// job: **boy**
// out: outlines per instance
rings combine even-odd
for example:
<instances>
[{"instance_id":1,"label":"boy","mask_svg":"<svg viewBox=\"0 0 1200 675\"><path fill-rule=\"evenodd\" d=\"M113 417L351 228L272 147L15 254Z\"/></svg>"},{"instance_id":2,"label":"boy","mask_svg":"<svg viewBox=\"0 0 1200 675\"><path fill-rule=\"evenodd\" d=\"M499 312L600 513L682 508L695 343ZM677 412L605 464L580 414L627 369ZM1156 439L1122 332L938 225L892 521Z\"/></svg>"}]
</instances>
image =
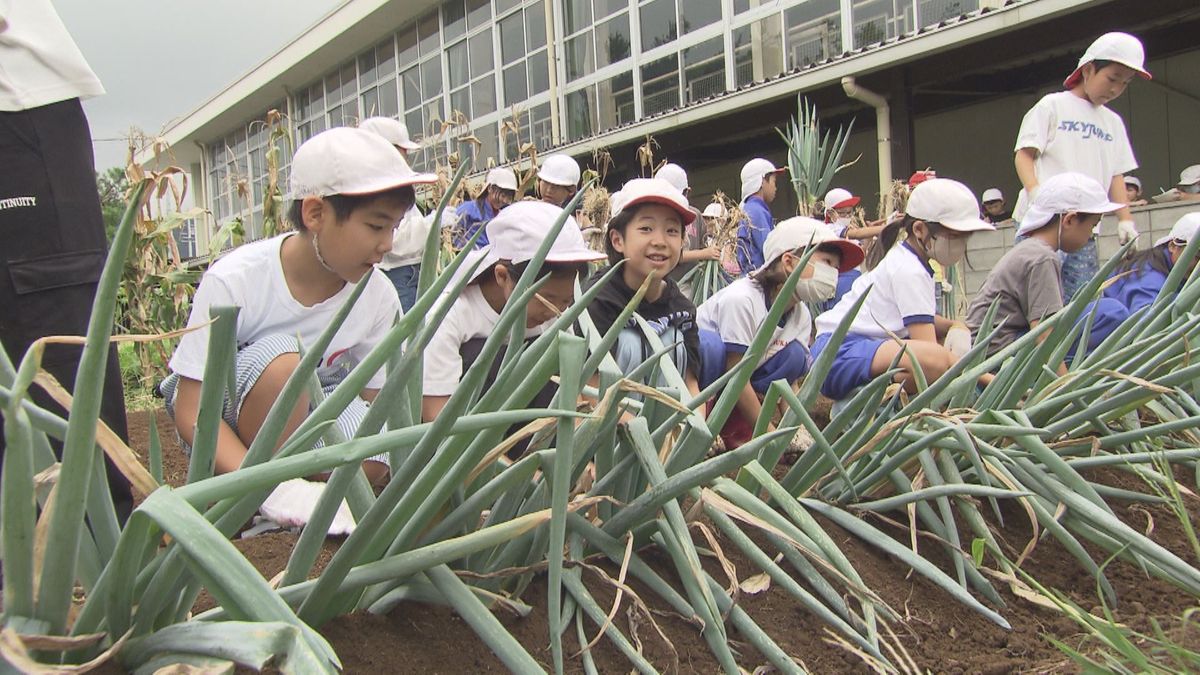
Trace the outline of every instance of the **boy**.
<instances>
[{"instance_id":1,"label":"boy","mask_svg":"<svg viewBox=\"0 0 1200 675\"><path fill-rule=\"evenodd\" d=\"M991 305L998 300L994 326L1004 322L993 335L987 353L994 354L1037 326L1044 319L1061 310L1064 306L1060 277L1062 265L1058 251L1074 252L1086 245L1103 214L1118 211L1124 205L1109 199L1099 183L1085 175L1069 172L1048 178L1034 197L1019 226L1017 235L1025 237L1006 253L991 271L969 307L966 322L975 340L979 338L979 329ZM1127 314L1110 305L1111 300L1100 300L1101 306L1093 325L1091 336L1092 346L1108 335Z\"/></svg>"},{"instance_id":2,"label":"boy","mask_svg":"<svg viewBox=\"0 0 1200 675\"><path fill-rule=\"evenodd\" d=\"M742 207L748 219L739 222L737 236L738 242L736 255L743 277L764 264L763 248L766 237L773 228L774 223L769 204L774 201L777 193L776 176L787 168L776 168L770 161L760 158L755 158L746 163L740 172Z\"/></svg>"},{"instance_id":3,"label":"boy","mask_svg":"<svg viewBox=\"0 0 1200 675\"><path fill-rule=\"evenodd\" d=\"M570 156L563 154L548 155L537 173L538 183L538 191L542 201L562 208L575 196L581 176L581 171L577 162Z\"/></svg>"},{"instance_id":4,"label":"boy","mask_svg":"<svg viewBox=\"0 0 1200 675\"><path fill-rule=\"evenodd\" d=\"M1079 61L1077 68L1064 82L1065 90L1045 96L1024 116L1015 147L1015 168L1024 188L1018 200L1013 216L1020 221L1042 182L1057 174L1073 171L1090 176L1105 188L1113 202L1123 204L1118 213L1118 237L1123 244L1138 235L1126 202L1124 174L1138 167L1122 119L1105 105L1120 96L1135 76L1151 77L1144 67L1144 49L1137 37L1124 33L1114 32L1105 34L1092 43ZM1064 302L1100 268L1094 237L1078 250L1066 256L1063 266Z\"/></svg>"},{"instance_id":5,"label":"boy","mask_svg":"<svg viewBox=\"0 0 1200 675\"><path fill-rule=\"evenodd\" d=\"M1011 219L1011 215L1006 210L1006 202L1001 191L997 188L993 187L985 190L981 196L981 200L983 207L983 212L982 217L984 221L994 224L999 224Z\"/></svg>"},{"instance_id":6,"label":"boy","mask_svg":"<svg viewBox=\"0 0 1200 675\"><path fill-rule=\"evenodd\" d=\"M1140 179L1134 176L1124 176L1126 195L1126 203L1130 206L1145 206L1148 202L1143 197L1143 188Z\"/></svg>"}]
</instances>

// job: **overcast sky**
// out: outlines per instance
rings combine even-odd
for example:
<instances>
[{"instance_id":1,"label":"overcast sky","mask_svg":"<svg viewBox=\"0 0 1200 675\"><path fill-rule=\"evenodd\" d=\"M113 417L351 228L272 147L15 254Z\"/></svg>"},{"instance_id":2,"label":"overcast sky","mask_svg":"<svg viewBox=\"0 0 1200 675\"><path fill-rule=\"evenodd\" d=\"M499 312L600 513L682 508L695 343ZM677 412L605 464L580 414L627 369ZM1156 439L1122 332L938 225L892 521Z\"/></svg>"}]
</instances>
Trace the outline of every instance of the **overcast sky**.
<instances>
[{"instance_id":1,"label":"overcast sky","mask_svg":"<svg viewBox=\"0 0 1200 675\"><path fill-rule=\"evenodd\" d=\"M70 33L107 90L107 94L84 102L95 143L97 170L123 165L126 145L121 139L132 125L157 134L169 121L186 115L237 78L257 65L342 1L335 0L52 0Z\"/></svg>"}]
</instances>

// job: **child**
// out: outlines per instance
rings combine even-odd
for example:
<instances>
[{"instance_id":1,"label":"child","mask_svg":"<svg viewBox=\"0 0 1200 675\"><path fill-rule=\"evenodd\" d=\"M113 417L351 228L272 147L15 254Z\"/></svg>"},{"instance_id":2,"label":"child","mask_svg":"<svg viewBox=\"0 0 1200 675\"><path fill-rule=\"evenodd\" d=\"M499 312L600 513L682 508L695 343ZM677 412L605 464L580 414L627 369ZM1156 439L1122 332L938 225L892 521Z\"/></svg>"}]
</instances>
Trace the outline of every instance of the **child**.
<instances>
[{"instance_id":1,"label":"child","mask_svg":"<svg viewBox=\"0 0 1200 675\"><path fill-rule=\"evenodd\" d=\"M289 220L297 231L242 246L216 262L206 272L195 295L188 324L191 328L208 321L211 307L234 306L241 308L237 321L236 391L226 393L216 449L215 473L226 473L238 469L272 405L299 361L299 345L310 345L319 337L364 275L370 276L367 286L324 354L317 375L324 389L331 392L391 328L400 309L398 297L385 276L374 267L392 247L393 230L414 203L414 184L435 182L437 176L415 173L387 141L362 129L336 128L315 135L298 149L291 164ZM186 446L193 442L210 329L202 328L183 336L169 364L172 373L161 385L168 409ZM338 418L335 425L347 437L352 437L384 380L383 372L375 373L362 393ZM281 437L285 440L309 413L309 401L302 395ZM386 475L386 454L365 462L368 477L375 483Z\"/></svg>"},{"instance_id":2,"label":"child","mask_svg":"<svg viewBox=\"0 0 1200 675\"><path fill-rule=\"evenodd\" d=\"M824 224L812 218L794 217L779 223L767 237L764 246L766 263L746 277L738 278L699 306L697 320L700 328L705 370L699 383L704 388L738 364L760 330L783 285L798 265L806 247L817 247L796 286L780 323L773 330L773 337L739 398L735 412L722 432L727 448L732 449L749 440L755 423L761 412L761 397L773 381L794 382L807 373L809 366L809 346L812 336L812 318L806 303L821 303L832 297L836 289L839 272L852 269L862 262L863 250L851 241L839 238Z\"/></svg>"},{"instance_id":3,"label":"child","mask_svg":"<svg viewBox=\"0 0 1200 675\"><path fill-rule=\"evenodd\" d=\"M689 205L693 213L694 220L685 230L685 246L680 263L671 273L670 278L680 284L683 277L701 261L721 259L717 248L707 245L708 232L706 228L707 220L700 217L701 213ZM676 163L666 163L653 176L666 181L681 192L686 202L691 192L686 171Z\"/></svg>"},{"instance_id":4,"label":"child","mask_svg":"<svg viewBox=\"0 0 1200 675\"><path fill-rule=\"evenodd\" d=\"M517 181L514 172L508 168L495 168L488 171L484 188L476 199L461 203L456 210L457 224L453 244L458 249L464 248L478 229L482 228L500 212L512 203L516 195ZM486 232L476 241L476 248L482 248L488 244L488 236Z\"/></svg>"},{"instance_id":5,"label":"child","mask_svg":"<svg viewBox=\"0 0 1200 675\"><path fill-rule=\"evenodd\" d=\"M964 325L936 315L934 276L930 261L935 260L944 266L954 265L964 258L969 234L995 228L979 219L979 204L967 186L949 179L932 178L919 183L909 196L904 217L887 225L879 240L887 252L879 265L859 278L833 309L817 317L813 357L817 358L829 342L834 330L868 288L872 289L839 347L821 392L838 401L890 368L904 348L908 353L898 362L902 372L894 377L911 392L915 391L914 367L920 367L928 383L937 379L969 349L969 333ZM892 246L902 231L905 237L901 246Z\"/></svg>"},{"instance_id":6,"label":"child","mask_svg":"<svg viewBox=\"0 0 1200 675\"><path fill-rule=\"evenodd\" d=\"M507 207L486 225L490 244L476 253L484 258L464 292L456 299L424 352L422 419L431 422L443 408L499 321L500 315L522 273L562 212L561 208L537 201L522 201ZM588 248L577 225L568 217L539 271L539 277L550 277L526 308L526 338L532 338L541 334L557 316L546 306L547 302L562 311L573 302L576 278L587 270L587 262L603 259L604 255Z\"/></svg>"},{"instance_id":7,"label":"child","mask_svg":"<svg viewBox=\"0 0 1200 675\"><path fill-rule=\"evenodd\" d=\"M787 169L775 167L770 161L760 158L755 158L746 163L741 171L741 186L742 208L748 218L739 223L737 235L738 241L736 255L743 276L760 267L764 262L763 244L774 224L769 204L774 201L777 193L776 175Z\"/></svg>"},{"instance_id":8,"label":"child","mask_svg":"<svg viewBox=\"0 0 1200 675\"><path fill-rule=\"evenodd\" d=\"M1175 192L1177 201L1191 201L1200 200L1200 164L1187 167L1181 172L1180 179L1174 191Z\"/></svg>"},{"instance_id":9,"label":"child","mask_svg":"<svg viewBox=\"0 0 1200 675\"><path fill-rule=\"evenodd\" d=\"M1147 200L1143 198L1143 187L1140 179L1134 176L1126 175L1124 178L1126 194L1126 200L1129 206L1143 206L1148 204Z\"/></svg>"},{"instance_id":10,"label":"child","mask_svg":"<svg viewBox=\"0 0 1200 675\"><path fill-rule=\"evenodd\" d=\"M676 345L671 357L692 393L698 393L697 381L702 370L695 306L667 276L678 265L684 244L684 227L692 222L695 215L679 192L662 178L629 180L612 199L612 216L607 228L605 244L610 264L625 261L620 272L611 279L589 306L588 313L601 334L605 334L648 277L654 277L636 312L658 332L664 346ZM615 348L616 359L623 372L628 373L653 354L640 328L632 322L624 329ZM593 285L606 273L607 269L597 272L588 283Z\"/></svg>"},{"instance_id":11,"label":"child","mask_svg":"<svg viewBox=\"0 0 1200 675\"><path fill-rule=\"evenodd\" d=\"M1109 201L1103 188L1093 178L1077 173L1069 172L1055 175L1044 181L1021 221L1017 234L1025 237L1006 253L991 271L968 309L967 324L975 338L991 305L999 300L994 325L1004 322L993 335L987 353L993 354L1034 328L1044 319L1061 310L1064 304L1060 278L1061 266L1058 251L1073 252L1086 245L1103 214L1119 210L1123 204ZM1090 333L1090 347L1098 344L1128 314L1110 300L1102 303Z\"/></svg>"},{"instance_id":12,"label":"child","mask_svg":"<svg viewBox=\"0 0 1200 675\"><path fill-rule=\"evenodd\" d=\"M538 172L538 191L542 201L561 208L565 207L574 196L577 190L581 175L580 167L574 159L564 154L554 154L547 156Z\"/></svg>"},{"instance_id":13,"label":"child","mask_svg":"<svg viewBox=\"0 0 1200 675\"><path fill-rule=\"evenodd\" d=\"M1066 90L1044 96L1024 117L1015 147L1015 168L1024 188L1018 200L1013 216L1021 221L1040 184L1052 176L1071 170L1090 176L1104 187L1113 202L1124 204L1126 200L1124 174L1138 167L1122 119L1105 105L1120 96L1135 76L1151 77L1144 67L1144 50L1140 41L1132 35L1115 32L1105 34L1092 43L1080 60L1076 69L1063 83ZM1064 297L1068 301L1100 268L1094 237L1078 250L1065 256L1062 273ZM1137 237L1137 230L1127 206L1118 211L1118 238L1123 243Z\"/></svg>"},{"instance_id":14,"label":"child","mask_svg":"<svg viewBox=\"0 0 1200 675\"><path fill-rule=\"evenodd\" d=\"M1006 202L1002 192L997 188L993 187L985 190L981 196L981 200L983 207L982 219L989 223L996 224L1003 223L1011 219L1011 215L1006 209Z\"/></svg>"},{"instance_id":15,"label":"child","mask_svg":"<svg viewBox=\"0 0 1200 675\"><path fill-rule=\"evenodd\" d=\"M1168 235L1158 240L1151 249L1138 252L1124 262L1111 278L1111 284L1104 291L1104 297L1118 301L1132 313L1153 302L1157 297L1171 270L1200 227L1200 211L1184 215L1177 221ZM1193 260L1190 266L1195 267L1197 261Z\"/></svg>"}]
</instances>

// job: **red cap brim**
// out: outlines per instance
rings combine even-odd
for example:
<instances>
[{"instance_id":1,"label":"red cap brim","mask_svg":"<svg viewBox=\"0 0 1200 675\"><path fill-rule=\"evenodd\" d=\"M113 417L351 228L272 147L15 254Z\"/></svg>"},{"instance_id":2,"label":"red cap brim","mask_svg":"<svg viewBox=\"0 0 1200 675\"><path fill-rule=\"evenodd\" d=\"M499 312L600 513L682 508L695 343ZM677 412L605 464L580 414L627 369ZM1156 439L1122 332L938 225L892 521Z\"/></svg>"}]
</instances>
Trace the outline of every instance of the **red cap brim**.
<instances>
[{"instance_id":1,"label":"red cap brim","mask_svg":"<svg viewBox=\"0 0 1200 675\"><path fill-rule=\"evenodd\" d=\"M622 212L640 204L652 203L662 205L670 208L680 215L683 225L689 225L695 220L696 214L690 209L682 208L676 203L669 198L656 195L646 195L633 199L622 207Z\"/></svg>"},{"instance_id":2,"label":"red cap brim","mask_svg":"<svg viewBox=\"0 0 1200 675\"><path fill-rule=\"evenodd\" d=\"M846 208L855 206L859 204L862 198L855 196L838 203L831 206L830 208L838 209L839 208Z\"/></svg>"},{"instance_id":3,"label":"red cap brim","mask_svg":"<svg viewBox=\"0 0 1200 675\"><path fill-rule=\"evenodd\" d=\"M850 241L842 239L823 242L819 245L830 245L839 249L841 256L839 267L838 266L839 273L845 273L859 266L863 261L865 257L865 253L862 248Z\"/></svg>"}]
</instances>

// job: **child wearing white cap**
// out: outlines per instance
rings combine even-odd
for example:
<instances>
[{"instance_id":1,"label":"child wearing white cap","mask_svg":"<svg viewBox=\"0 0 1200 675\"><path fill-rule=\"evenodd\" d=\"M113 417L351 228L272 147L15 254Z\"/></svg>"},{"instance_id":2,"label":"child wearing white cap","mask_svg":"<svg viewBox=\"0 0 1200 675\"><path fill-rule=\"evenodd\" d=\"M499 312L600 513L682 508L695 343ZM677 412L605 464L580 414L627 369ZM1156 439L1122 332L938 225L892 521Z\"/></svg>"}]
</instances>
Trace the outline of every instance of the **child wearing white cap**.
<instances>
[{"instance_id":1,"label":"child wearing white cap","mask_svg":"<svg viewBox=\"0 0 1200 675\"><path fill-rule=\"evenodd\" d=\"M415 173L393 147L377 135L355 128L336 128L320 133L301 145L291 162L289 219L296 231L241 246L212 264L203 277L194 297L188 327L199 327L209 320L209 309L223 305L241 308L237 321L236 391L226 392L215 457L216 474L237 470L266 416L299 361L299 348L315 342L352 294L354 284L369 274L367 286L324 353L316 375L327 393L337 386L389 331L401 309L397 295L385 276L374 267L392 247L393 230L415 201L413 185L436 181L433 175ZM202 327L183 336L169 363L171 373L161 388L182 440L188 445L193 441L210 329ZM362 393L338 418L335 424L346 437L352 437L384 380L383 372L375 373ZM303 396L282 435L286 439L307 415L310 402ZM386 474L386 454L365 462L369 479L378 480Z\"/></svg>"},{"instance_id":2,"label":"child wearing white cap","mask_svg":"<svg viewBox=\"0 0 1200 675\"><path fill-rule=\"evenodd\" d=\"M762 266L764 259L763 247L767 236L774 226L774 221L769 204L774 201L777 193L777 176L786 168L776 168L770 161L760 158L755 158L746 163L740 172L742 208L748 218L739 222L737 235L738 241L736 256L743 275Z\"/></svg>"},{"instance_id":3,"label":"child wearing white cap","mask_svg":"<svg viewBox=\"0 0 1200 675\"><path fill-rule=\"evenodd\" d=\"M630 180L612 197L612 215L605 234L606 251L611 265L624 261L622 268L601 290L588 308L589 316L602 335L607 332L646 280L653 277L648 289L635 311L660 334L664 346L676 345L670 357L687 381L690 390L698 394L697 381L702 368L695 306L668 276L679 263L683 248L685 228L695 217L681 193L665 180L655 178ZM614 350L616 359L623 372L629 373L653 354L639 327L632 322L623 328ZM608 270L597 271L588 283L595 284Z\"/></svg>"},{"instance_id":4,"label":"child wearing white cap","mask_svg":"<svg viewBox=\"0 0 1200 675\"><path fill-rule=\"evenodd\" d=\"M937 315L932 260L948 267L964 259L970 233L995 229L979 218L979 205L969 188L951 179L932 178L915 186L907 203L905 217L889 224L879 238L887 253L876 267L859 278L833 309L816 318L817 337L812 350L814 360L825 349L838 325L864 293L871 290L840 346L821 391L834 400L843 399L855 389L891 368L893 362L906 350L898 365L903 371L894 377L910 391L915 391L914 369L920 367L928 383L937 379L970 349L970 334L965 325ZM901 233L905 235L902 245L893 246Z\"/></svg>"},{"instance_id":5,"label":"child wearing white cap","mask_svg":"<svg viewBox=\"0 0 1200 675\"><path fill-rule=\"evenodd\" d=\"M577 162L570 156L563 154L553 154L546 157L537 174L538 180L538 191L542 201L549 203L562 208L575 196L581 176L581 171Z\"/></svg>"},{"instance_id":6,"label":"child wearing white cap","mask_svg":"<svg viewBox=\"0 0 1200 675\"><path fill-rule=\"evenodd\" d=\"M669 277L679 284L685 275L701 261L708 260L720 260L719 250L714 247L706 245L708 230L706 226L708 221L700 217L701 213L689 204L689 208L694 212L695 217L692 223L686 227L685 247L679 264ZM679 164L667 163L658 169L654 177L667 181L681 193L686 201L690 195L690 187L686 171Z\"/></svg>"},{"instance_id":7,"label":"child wearing white cap","mask_svg":"<svg viewBox=\"0 0 1200 675\"><path fill-rule=\"evenodd\" d=\"M981 196L981 201L983 208L981 218L987 222L994 224L999 224L1011 219L1011 215L1006 209L1006 201L1002 193L999 188L993 187L985 189Z\"/></svg>"},{"instance_id":8,"label":"child wearing white cap","mask_svg":"<svg viewBox=\"0 0 1200 675\"><path fill-rule=\"evenodd\" d=\"M1200 211L1183 215L1175 224L1169 234L1155 242L1152 248L1138 252L1124 262L1110 278L1110 284L1104 290L1103 296L1118 301L1132 313L1152 303L1158 296L1171 270L1179 260L1184 250L1200 229ZM1190 264L1189 277L1197 262L1194 258Z\"/></svg>"},{"instance_id":9,"label":"child wearing white cap","mask_svg":"<svg viewBox=\"0 0 1200 675\"><path fill-rule=\"evenodd\" d=\"M1200 200L1200 164L1196 164L1185 168L1181 173L1179 182L1175 190L1177 196L1177 200Z\"/></svg>"},{"instance_id":10,"label":"child wearing white cap","mask_svg":"<svg viewBox=\"0 0 1200 675\"><path fill-rule=\"evenodd\" d=\"M697 310L704 367L699 384L703 389L738 364L758 333L762 330L769 310L809 246L816 247L794 290L780 324L774 328L772 339L738 400L734 415L730 417L721 433L727 449L733 449L750 440L753 427L761 412L761 398L773 381L782 380L793 383L809 371L809 346L812 336L812 317L807 305L825 302L835 294L839 272L855 268L863 259L863 250L849 240L838 238L828 226L812 218L796 217L781 221L767 237L765 243L765 264L748 276L737 279L704 302Z\"/></svg>"},{"instance_id":11,"label":"child wearing white cap","mask_svg":"<svg viewBox=\"0 0 1200 675\"><path fill-rule=\"evenodd\" d=\"M456 297L443 296L443 301L454 302L423 353L423 385L422 419L431 422L444 407L466 371L478 356L486 339L494 330L518 280L562 212L561 208L537 201L522 201L507 207L486 224L489 245L472 253L483 258L462 294ZM587 270L588 262L603 259L604 255L588 248L576 223L568 216L539 271L539 278L548 277L535 298L526 307L526 338L538 337L557 316L546 303L562 311L573 302L576 279ZM542 405L549 405L549 396L539 398Z\"/></svg>"},{"instance_id":12,"label":"child wearing white cap","mask_svg":"<svg viewBox=\"0 0 1200 675\"><path fill-rule=\"evenodd\" d=\"M1119 210L1123 204L1110 201L1103 187L1092 178L1078 173L1068 172L1049 177L1035 196L1019 226L1017 234L1024 238L1005 254L993 268L968 308L967 324L975 338L992 303L998 303L994 326L1003 322L992 336L987 353L993 354L1034 328L1043 320L1061 310L1064 305L1061 287L1061 265L1058 251L1072 252L1084 246L1092 236L1093 229L1104 214ZM1128 315L1115 301L1102 301L1090 334L1089 349L1099 343Z\"/></svg>"},{"instance_id":13,"label":"child wearing white cap","mask_svg":"<svg viewBox=\"0 0 1200 675\"><path fill-rule=\"evenodd\" d=\"M1124 178L1126 194L1126 201L1131 207L1136 206L1142 206L1148 204L1147 200L1143 198L1143 188L1141 180L1135 176L1127 175Z\"/></svg>"},{"instance_id":14,"label":"child wearing white cap","mask_svg":"<svg viewBox=\"0 0 1200 675\"><path fill-rule=\"evenodd\" d=\"M1144 66L1144 49L1139 39L1126 33L1114 32L1103 35L1093 42L1079 61L1076 69L1064 82L1065 90L1044 96L1024 117L1015 146L1015 168L1024 188L1014 210L1014 218L1021 221L1040 184L1052 176L1067 172L1077 172L1091 177L1103 186L1113 202L1125 204L1126 199L1124 175L1138 167L1122 118L1105 105L1120 96L1135 77L1151 78ZM1097 272L1099 263L1094 237L1083 247L1067 256L1062 267L1065 299L1069 298ZM1124 206L1118 213L1118 237L1123 244L1137 236L1137 230L1128 207Z\"/></svg>"},{"instance_id":15,"label":"child wearing white cap","mask_svg":"<svg viewBox=\"0 0 1200 675\"><path fill-rule=\"evenodd\" d=\"M482 228L502 210L513 203L517 188L517 179L512 169L504 167L490 169L486 176L485 185L476 199L461 203L456 210L457 226L452 244L458 249L463 248L480 228ZM486 232L481 235L475 244L478 249L488 245L488 236Z\"/></svg>"}]
</instances>

